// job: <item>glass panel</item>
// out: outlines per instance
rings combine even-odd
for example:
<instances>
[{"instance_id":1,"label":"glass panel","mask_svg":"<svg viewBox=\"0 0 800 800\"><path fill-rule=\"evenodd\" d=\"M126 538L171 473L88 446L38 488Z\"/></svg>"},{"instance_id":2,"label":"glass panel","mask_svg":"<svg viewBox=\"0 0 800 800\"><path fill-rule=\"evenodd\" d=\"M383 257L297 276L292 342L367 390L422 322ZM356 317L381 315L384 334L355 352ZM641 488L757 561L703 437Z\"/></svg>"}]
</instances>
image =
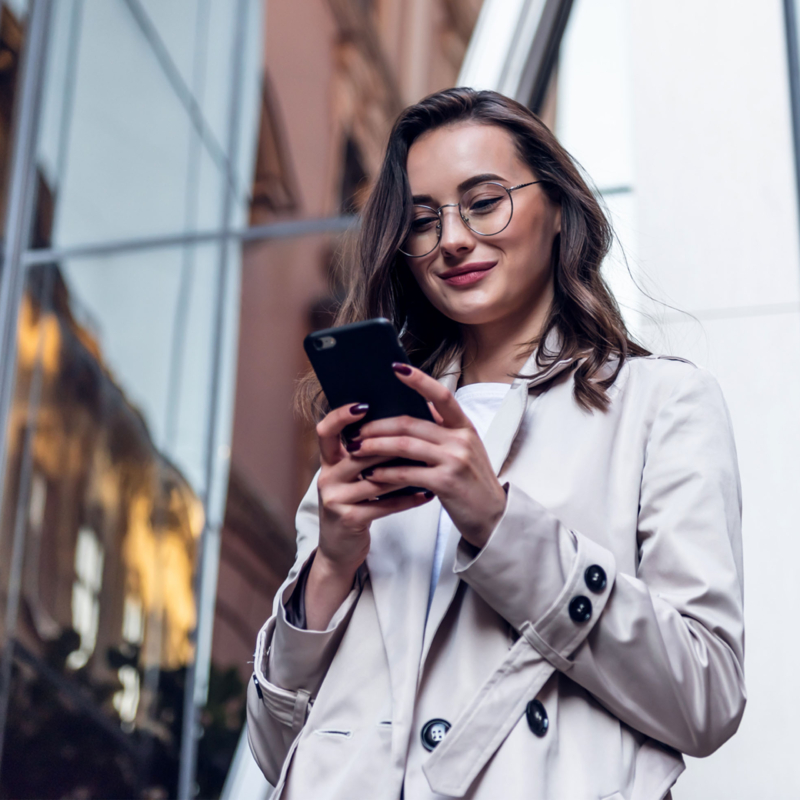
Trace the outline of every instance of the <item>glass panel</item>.
<instances>
[{"instance_id":1,"label":"glass panel","mask_svg":"<svg viewBox=\"0 0 800 800\"><path fill-rule=\"evenodd\" d=\"M176 793L186 669L195 657L193 634L197 619L195 588L199 538L205 526L206 450L212 391L220 398L222 414L229 414L232 373L228 366L215 388L211 383L220 247L208 246L67 262L30 268L20 315L16 390L10 425L9 469L0 536L0 563L8 564L14 528L23 525L25 545L10 702L0 783L10 796L168 797ZM226 314L222 355L227 364L233 364L238 300L238 258L231 251L230 280L222 298ZM229 435L223 424L214 443L215 465L226 466L227 454L219 443ZM0 577L0 597L8 595L8 574Z\"/></svg>"},{"instance_id":2,"label":"glass panel","mask_svg":"<svg viewBox=\"0 0 800 800\"><path fill-rule=\"evenodd\" d=\"M232 224L236 227L244 227L248 224L249 202L251 197L262 100L262 82L264 70L262 50L265 33L264 28L264 13L265 3L261 0L246 0L245 5L246 20L244 41L243 72L241 79L241 115L238 134L238 157L235 164L238 203L234 204Z\"/></svg>"},{"instance_id":3,"label":"glass panel","mask_svg":"<svg viewBox=\"0 0 800 800\"><path fill-rule=\"evenodd\" d=\"M585 170L608 210L617 238L603 268L604 276L618 301L627 325L635 337L643 337L649 305L639 285L647 291L646 280L637 263L637 230L633 152L633 114L630 58L629 11L627 0L575 0L561 45L555 98L556 132L561 142Z\"/></svg>"},{"instance_id":4,"label":"glass panel","mask_svg":"<svg viewBox=\"0 0 800 800\"><path fill-rule=\"evenodd\" d=\"M12 3L6 2L0 3L0 236L2 236L6 220L8 181L11 170L12 128L20 72L20 59L24 43L27 6L26 0L18 0Z\"/></svg>"},{"instance_id":5,"label":"glass panel","mask_svg":"<svg viewBox=\"0 0 800 800\"><path fill-rule=\"evenodd\" d=\"M236 5L212 0L171 3L113 0L69 0L57 5L50 45L52 56L46 83L38 158L48 188L56 197L51 244L64 246L220 227L221 192L227 160L232 55ZM250 78L261 70L261 37L248 36L243 56L246 79L243 86L244 123L255 128L259 105ZM240 149L241 174L252 168L254 130L242 131L245 147ZM254 10L258 4L250 0L248 24L261 31ZM240 188L237 196L244 202L248 193Z\"/></svg>"}]
</instances>

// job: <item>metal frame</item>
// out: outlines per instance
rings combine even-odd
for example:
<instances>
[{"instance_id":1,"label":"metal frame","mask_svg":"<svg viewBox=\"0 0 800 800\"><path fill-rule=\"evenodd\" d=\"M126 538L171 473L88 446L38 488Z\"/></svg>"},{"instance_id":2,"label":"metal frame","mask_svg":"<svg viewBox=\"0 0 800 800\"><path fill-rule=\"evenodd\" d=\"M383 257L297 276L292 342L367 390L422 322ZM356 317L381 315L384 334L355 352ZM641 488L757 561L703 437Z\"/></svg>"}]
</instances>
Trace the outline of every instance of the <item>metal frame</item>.
<instances>
[{"instance_id":1,"label":"metal frame","mask_svg":"<svg viewBox=\"0 0 800 800\"><path fill-rule=\"evenodd\" d=\"M357 217L352 215L284 221L239 229L197 231L108 241L56 248L29 250L22 254L21 262L24 267L57 262L70 259L98 257L114 254L236 240L243 242L251 242L300 237L330 233L340 233L354 228L358 223Z\"/></svg>"},{"instance_id":2,"label":"metal frame","mask_svg":"<svg viewBox=\"0 0 800 800\"><path fill-rule=\"evenodd\" d=\"M215 599L219 559L221 520L213 517L213 484L220 465L216 447L220 426L220 400L226 303L230 267L228 237L222 237L220 244L213 341L212 370L209 400L209 419L205 447L205 484L204 488L205 526L201 536L199 558L196 576L197 620L195 634L195 657L188 667L185 691L178 790L178 800L191 800L194 796L198 740L198 715L207 698ZM222 234L230 230L236 193L235 172L238 159L242 105L242 87L244 76L244 52L247 18L247 0L237 0L235 30L231 55L231 81L227 157L227 180L222 212Z\"/></svg>"},{"instance_id":3,"label":"metal frame","mask_svg":"<svg viewBox=\"0 0 800 800\"><path fill-rule=\"evenodd\" d=\"M21 256L29 241L35 200L35 151L38 139L42 90L46 61L48 36L52 12L52 0L31 0L19 78L19 100L16 104L11 165L0 288L0 428L0 508L2 504L6 474L7 448L7 423L14 392L16 361L16 344L18 313L23 291L25 271ZM25 525L15 525L9 569L9 581L5 621L6 644L0 657L0 765L1 767L12 670L23 558Z\"/></svg>"},{"instance_id":4,"label":"metal frame","mask_svg":"<svg viewBox=\"0 0 800 800\"><path fill-rule=\"evenodd\" d=\"M540 108L572 6L572 0L484 0L483 5L458 78L458 84L481 89L492 89L528 105L535 111Z\"/></svg>"},{"instance_id":5,"label":"metal frame","mask_svg":"<svg viewBox=\"0 0 800 800\"><path fill-rule=\"evenodd\" d=\"M788 70L794 151L795 171L798 204L800 205L800 40L800 31L797 8L795 0L784 0L784 13L786 34Z\"/></svg>"}]
</instances>

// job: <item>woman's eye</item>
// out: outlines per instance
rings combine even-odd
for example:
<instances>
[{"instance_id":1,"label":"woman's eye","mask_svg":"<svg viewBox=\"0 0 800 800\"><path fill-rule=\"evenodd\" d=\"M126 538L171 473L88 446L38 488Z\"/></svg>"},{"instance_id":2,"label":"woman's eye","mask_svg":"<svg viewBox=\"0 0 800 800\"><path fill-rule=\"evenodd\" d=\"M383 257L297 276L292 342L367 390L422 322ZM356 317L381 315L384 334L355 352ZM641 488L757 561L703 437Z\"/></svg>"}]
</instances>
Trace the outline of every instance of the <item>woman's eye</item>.
<instances>
[{"instance_id":1,"label":"woman's eye","mask_svg":"<svg viewBox=\"0 0 800 800\"><path fill-rule=\"evenodd\" d=\"M433 228L438 222L438 216L427 215L425 216L416 217L412 220L411 229L412 233L419 233L427 231Z\"/></svg>"},{"instance_id":2,"label":"woman's eye","mask_svg":"<svg viewBox=\"0 0 800 800\"><path fill-rule=\"evenodd\" d=\"M497 195L484 195L473 199L469 202L468 211L471 214L485 214L494 211L502 201L504 197Z\"/></svg>"}]
</instances>

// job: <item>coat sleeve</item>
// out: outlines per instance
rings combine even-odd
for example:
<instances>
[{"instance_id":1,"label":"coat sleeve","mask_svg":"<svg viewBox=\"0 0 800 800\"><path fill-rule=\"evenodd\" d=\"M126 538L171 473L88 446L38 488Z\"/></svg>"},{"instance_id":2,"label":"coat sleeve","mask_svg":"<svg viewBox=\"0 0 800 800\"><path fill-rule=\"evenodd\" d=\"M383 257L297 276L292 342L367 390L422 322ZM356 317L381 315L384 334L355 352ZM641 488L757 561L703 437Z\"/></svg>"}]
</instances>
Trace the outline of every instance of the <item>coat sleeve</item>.
<instances>
[{"instance_id":1,"label":"coat sleeve","mask_svg":"<svg viewBox=\"0 0 800 800\"><path fill-rule=\"evenodd\" d=\"M247 693L247 723L248 739L253 756L267 779L274 785L278 782L283 763L293 743L303 726L311 705L333 659L359 597L364 578L363 569L359 573L355 586L336 613L325 631L309 631L296 628L287 621L285 604L291 595L303 568L316 551L319 527L318 518L317 482L316 475L298 510L296 521L298 535L296 560L286 580L276 595L272 615L262 628L257 637L253 674Z\"/></svg>"},{"instance_id":2,"label":"coat sleeve","mask_svg":"<svg viewBox=\"0 0 800 800\"><path fill-rule=\"evenodd\" d=\"M690 756L708 756L737 730L746 700L743 675L743 600L741 554L741 500L735 449L728 412L716 381L705 371L692 367L660 406L648 435L641 483L637 538L639 561L636 575L617 573L613 553L579 532L569 530L540 504L511 484L506 512L484 548L477 554L463 541L457 554L456 572L519 631L536 651L597 698L606 708L631 727Z\"/></svg>"}]
</instances>

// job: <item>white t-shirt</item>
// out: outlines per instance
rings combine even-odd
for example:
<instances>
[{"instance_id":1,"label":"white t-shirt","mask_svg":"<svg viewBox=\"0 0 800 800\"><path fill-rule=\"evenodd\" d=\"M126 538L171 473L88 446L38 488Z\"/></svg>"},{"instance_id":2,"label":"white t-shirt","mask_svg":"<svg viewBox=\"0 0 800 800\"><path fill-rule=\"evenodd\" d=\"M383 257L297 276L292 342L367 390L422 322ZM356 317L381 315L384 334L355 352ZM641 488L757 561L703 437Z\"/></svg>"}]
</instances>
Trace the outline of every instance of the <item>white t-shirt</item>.
<instances>
[{"instance_id":1,"label":"white t-shirt","mask_svg":"<svg viewBox=\"0 0 800 800\"><path fill-rule=\"evenodd\" d=\"M512 385L505 383L475 383L456 389L455 397L464 412L475 428L482 441L483 440L495 415ZM446 542L453 522L443 507L440 513L431 577L428 604L429 610L441 570Z\"/></svg>"}]
</instances>

